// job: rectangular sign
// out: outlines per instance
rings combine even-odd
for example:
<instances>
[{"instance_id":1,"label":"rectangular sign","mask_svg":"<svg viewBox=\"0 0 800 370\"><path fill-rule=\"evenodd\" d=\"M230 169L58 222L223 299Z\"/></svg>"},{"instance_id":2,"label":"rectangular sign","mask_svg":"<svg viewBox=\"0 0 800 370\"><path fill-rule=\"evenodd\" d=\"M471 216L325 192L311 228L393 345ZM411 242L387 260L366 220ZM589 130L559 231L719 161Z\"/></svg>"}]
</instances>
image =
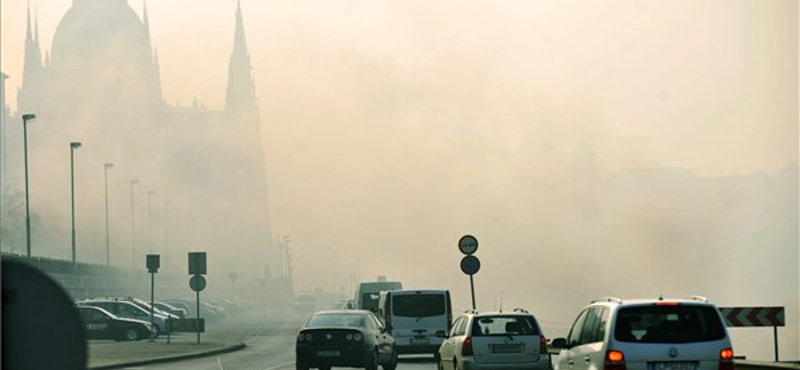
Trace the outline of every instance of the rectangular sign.
<instances>
[{"instance_id":1,"label":"rectangular sign","mask_svg":"<svg viewBox=\"0 0 800 370\"><path fill-rule=\"evenodd\" d=\"M160 266L160 255L154 254L149 254L147 255L146 256L146 266L148 270L148 272L152 273L156 273L158 270Z\"/></svg>"},{"instance_id":2,"label":"rectangular sign","mask_svg":"<svg viewBox=\"0 0 800 370\"><path fill-rule=\"evenodd\" d=\"M204 318L197 319L195 318L184 318L180 319L168 319L167 324L168 330L171 332L199 332L204 332Z\"/></svg>"},{"instance_id":3,"label":"rectangular sign","mask_svg":"<svg viewBox=\"0 0 800 370\"><path fill-rule=\"evenodd\" d=\"M784 307L718 307L725 321L727 327L770 327L785 326L785 314Z\"/></svg>"},{"instance_id":4,"label":"rectangular sign","mask_svg":"<svg viewBox=\"0 0 800 370\"><path fill-rule=\"evenodd\" d=\"M199 275L206 274L206 252L189 252L188 257L189 266L188 264L189 271L189 275Z\"/></svg>"}]
</instances>

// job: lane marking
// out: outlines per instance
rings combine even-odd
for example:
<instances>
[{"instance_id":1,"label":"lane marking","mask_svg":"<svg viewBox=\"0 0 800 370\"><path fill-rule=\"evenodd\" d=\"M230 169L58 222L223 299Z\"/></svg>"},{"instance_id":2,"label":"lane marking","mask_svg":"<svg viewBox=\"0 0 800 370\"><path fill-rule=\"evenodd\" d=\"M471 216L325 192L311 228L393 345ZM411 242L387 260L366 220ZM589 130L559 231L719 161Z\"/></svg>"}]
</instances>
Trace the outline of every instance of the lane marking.
<instances>
[{"instance_id":1,"label":"lane marking","mask_svg":"<svg viewBox=\"0 0 800 370\"><path fill-rule=\"evenodd\" d=\"M224 368L221 361L221 357L217 357L218 362L218 366L220 370L224 370Z\"/></svg>"},{"instance_id":2,"label":"lane marking","mask_svg":"<svg viewBox=\"0 0 800 370\"><path fill-rule=\"evenodd\" d=\"M290 366L295 364L295 361L291 361L284 363L273 366L266 369L263 370L275 370Z\"/></svg>"}]
</instances>

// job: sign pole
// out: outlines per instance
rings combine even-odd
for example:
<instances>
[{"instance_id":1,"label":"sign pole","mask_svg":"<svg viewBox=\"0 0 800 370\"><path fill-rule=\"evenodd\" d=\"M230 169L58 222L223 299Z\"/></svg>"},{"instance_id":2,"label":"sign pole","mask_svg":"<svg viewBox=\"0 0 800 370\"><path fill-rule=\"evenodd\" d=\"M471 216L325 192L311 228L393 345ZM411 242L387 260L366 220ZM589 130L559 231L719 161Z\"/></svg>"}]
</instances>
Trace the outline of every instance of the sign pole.
<instances>
[{"instance_id":1,"label":"sign pole","mask_svg":"<svg viewBox=\"0 0 800 370\"><path fill-rule=\"evenodd\" d=\"M774 332L775 360L776 363L779 362L779 355L778 336L778 328L777 326L773 326Z\"/></svg>"},{"instance_id":2,"label":"sign pole","mask_svg":"<svg viewBox=\"0 0 800 370\"><path fill-rule=\"evenodd\" d=\"M475 295L474 282L473 275L471 274L469 275L470 279L471 294L472 302L472 309L475 310L476 310L476 302Z\"/></svg>"},{"instance_id":3,"label":"sign pole","mask_svg":"<svg viewBox=\"0 0 800 370\"><path fill-rule=\"evenodd\" d=\"M154 324L154 305L153 307L154 301L154 277L155 273L151 271L151 290L150 311L150 321L151 327L155 327ZM152 337L151 335L150 342L154 341L153 335Z\"/></svg>"},{"instance_id":4,"label":"sign pole","mask_svg":"<svg viewBox=\"0 0 800 370\"><path fill-rule=\"evenodd\" d=\"M199 323L200 319L200 304L199 291L200 290L196 291L196 315L198 323L197 328L197 344L200 344L200 327Z\"/></svg>"}]
</instances>

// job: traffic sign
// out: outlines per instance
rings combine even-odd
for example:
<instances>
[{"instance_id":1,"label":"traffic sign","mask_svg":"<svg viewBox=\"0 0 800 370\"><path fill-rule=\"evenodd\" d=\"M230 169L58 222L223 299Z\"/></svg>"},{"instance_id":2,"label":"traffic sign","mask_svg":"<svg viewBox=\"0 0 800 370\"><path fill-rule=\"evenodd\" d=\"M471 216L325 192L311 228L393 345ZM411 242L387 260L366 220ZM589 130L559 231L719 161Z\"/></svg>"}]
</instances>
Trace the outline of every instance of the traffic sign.
<instances>
[{"instance_id":1,"label":"traffic sign","mask_svg":"<svg viewBox=\"0 0 800 370\"><path fill-rule=\"evenodd\" d=\"M189 274L192 275L202 274L206 274L206 252L189 252L188 256L189 268Z\"/></svg>"},{"instance_id":2,"label":"traffic sign","mask_svg":"<svg viewBox=\"0 0 800 370\"><path fill-rule=\"evenodd\" d=\"M195 275L190 278L190 287L193 291L198 292L203 291L206 286L206 282L205 278L201 275Z\"/></svg>"},{"instance_id":3,"label":"traffic sign","mask_svg":"<svg viewBox=\"0 0 800 370\"><path fill-rule=\"evenodd\" d=\"M458 247L461 252L466 255L472 255L477 251L478 247L478 241L474 236L470 235L465 235L460 238L458 243Z\"/></svg>"},{"instance_id":4,"label":"traffic sign","mask_svg":"<svg viewBox=\"0 0 800 370\"><path fill-rule=\"evenodd\" d=\"M148 268L148 272L151 273L157 273L158 270L160 266L160 255L156 254L149 254L147 255L146 256L146 267Z\"/></svg>"},{"instance_id":5,"label":"traffic sign","mask_svg":"<svg viewBox=\"0 0 800 370\"><path fill-rule=\"evenodd\" d=\"M461 269L465 274L469 275L473 275L480 270L480 262L478 258L472 255L468 255L463 257L460 264Z\"/></svg>"},{"instance_id":6,"label":"traffic sign","mask_svg":"<svg viewBox=\"0 0 800 370\"><path fill-rule=\"evenodd\" d=\"M719 309L728 327L770 327L785 326L785 314L784 307L720 307Z\"/></svg>"}]
</instances>

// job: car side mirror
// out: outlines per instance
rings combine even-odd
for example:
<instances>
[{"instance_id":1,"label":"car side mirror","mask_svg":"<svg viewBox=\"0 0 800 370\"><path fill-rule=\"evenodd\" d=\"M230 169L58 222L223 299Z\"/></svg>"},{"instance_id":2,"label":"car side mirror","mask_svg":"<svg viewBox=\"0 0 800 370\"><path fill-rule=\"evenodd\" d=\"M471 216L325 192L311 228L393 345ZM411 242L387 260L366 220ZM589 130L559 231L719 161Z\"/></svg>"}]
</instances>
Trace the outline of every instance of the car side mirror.
<instances>
[{"instance_id":1,"label":"car side mirror","mask_svg":"<svg viewBox=\"0 0 800 370\"><path fill-rule=\"evenodd\" d=\"M435 336L439 338L447 338L447 333L443 330L439 330L435 332Z\"/></svg>"},{"instance_id":2,"label":"car side mirror","mask_svg":"<svg viewBox=\"0 0 800 370\"><path fill-rule=\"evenodd\" d=\"M557 338L553 339L549 346L551 348L559 350L568 348L567 347L567 342L565 338Z\"/></svg>"}]
</instances>

